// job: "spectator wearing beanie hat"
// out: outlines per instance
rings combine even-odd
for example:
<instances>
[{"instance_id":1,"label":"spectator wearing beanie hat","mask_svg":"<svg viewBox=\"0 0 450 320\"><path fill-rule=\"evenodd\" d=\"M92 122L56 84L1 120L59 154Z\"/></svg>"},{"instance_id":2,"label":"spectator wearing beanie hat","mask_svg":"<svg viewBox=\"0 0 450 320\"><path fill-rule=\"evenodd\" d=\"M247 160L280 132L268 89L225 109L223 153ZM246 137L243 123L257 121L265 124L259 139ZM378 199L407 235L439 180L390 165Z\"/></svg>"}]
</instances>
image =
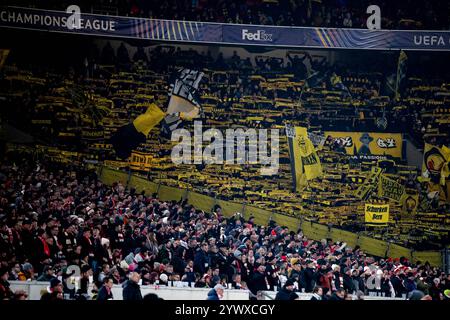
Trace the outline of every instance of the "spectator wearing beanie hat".
<instances>
[{"instance_id":1,"label":"spectator wearing beanie hat","mask_svg":"<svg viewBox=\"0 0 450 320\"><path fill-rule=\"evenodd\" d=\"M277 292L275 299L276 300L295 300L298 296L294 291L294 280L292 279L288 279L281 290Z\"/></svg>"}]
</instances>

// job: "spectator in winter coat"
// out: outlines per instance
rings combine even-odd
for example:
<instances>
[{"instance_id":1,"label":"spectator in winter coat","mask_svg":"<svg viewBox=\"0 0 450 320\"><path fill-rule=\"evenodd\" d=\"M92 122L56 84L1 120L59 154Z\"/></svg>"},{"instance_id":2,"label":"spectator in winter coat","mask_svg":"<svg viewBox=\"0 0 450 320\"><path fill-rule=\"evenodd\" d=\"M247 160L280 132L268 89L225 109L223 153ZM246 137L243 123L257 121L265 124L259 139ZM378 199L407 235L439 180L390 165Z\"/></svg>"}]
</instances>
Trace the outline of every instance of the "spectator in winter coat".
<instances>
[{"instance_id":1,"label":"spectator in winter coat","mask_svg":"<svg viewBox=\"0 0 450 320\"><path fill-rule=\"evenodd\" d=\"M222 285L218 284L214 286L214 288L209 291L207 296L207 300L221 300L223 297L224 289L225 289Z\"/></svg>"},{"instance_id":2,"label":"spectator in winter coat","mask_svg":"<svg viewBox=\"0 0 450 320\"><path fill-rule=\"evenodd\" d=\"M407 293L409 293L417 289L417 287L413 273L408 273L407 277L404 281L404 285Z\"/></svg>"},{"instance_id":3,"label":"spectator in winter coat","mask_svg":"<svg viewBox=\"0 0 450 320\"><path fill-rule=\"evenodd\" d=\"M81 267L80 288L80 292L83 294L88 294L88 289L90 281L90 276L92 276L92 270L89 265L85 265Z\"/></svg>"},{"instance_id":4,"label":"spectator in winter coat","mask_svg":"<svg viewBox=\"0 0 450 320\"><path fill-rule=\"evenodd\" d=\"M126 283L125 281L123 292L123 300L142 300L142 297L139 284L138 283L140 279L140 274L136 272L132 272L130 276L130 278Z\"/></svg>"},{"instance_id":5,"label":"spectator in winter coat","mask_svg":"<svg viewBox=\"0 0 450 320\"><path fill-rule=\"evenodd\" d=\"M343 288L341 281L341 277L340 268L339 266L336 266L333 271L333 282L332 284L334 288L332 289L337 290Z\"/></svg>"},{"instance_id":6,"label":"spectator in winter coat","mask_svg":"<svg viewBox=\"0 0 450 320\"><path fill-rule=\"evenodd\" d=\"M302 278L301 277L302 272L301 269L301 262L299 261L295 261L292 266L292 269L290 270L289 277L290 279L294 279L297 281Z\"/></svg>"},{"instance_id":7,"label":"spectator in winter coat","mask_svg":"<svg viewBox=\"0 0 450 320\"><path fill-rule=\"evenodd\" d=\"M294 282L292 279L288 279L281 290L277 292L275 299L276 300L294 300L299 296L293 291L294 289Z\"/></svg>"},{"instance_id":8,"label":"spectator in winter coat","mask_svg":"<svg viewBox=\"0 0 450 320\"><path fill-rule=\"evenodd\" d=\"M182 278L182 282L183 281L191 283L194 283L196 280L195 274L193 270L193 265L194 265L192 260L189 260L184 270L184 274Z\"/></svg>"},{"instance_id":9,"label":"spectator in winter coat","mask_svg":"<svg viewBox=\"0 0 450 320\"><path fill-rule=\"evenodd\" d=\"M332 282L333 274L331 269L330 268L326 268L326 266L322 266L322 268L318 276L318 285L321 287L326 289L331 292L332 288Z\"/></svg>"},{"instance_id":10,"label":"spectator in winter coat","mask_svg":"<svg viewBox=\"0 0 450 320\"><path fill-rule=\"evenodd\" d=\"M391 283L389 274L385 273L381 278L380 288L382 293L387 297L391 297L392 295L392 290L393 288L392 283Z\"/></svg>"},{"instance_id":11,"label":"spectator in winter coat","mask_svg":"<svg viewBox=\"0 0 450 320\"><path fill-rule=\"evenodd\" d=\"M343 278L343 287L347 292L351 294L351 293L355 292L355 286L353 280L351 276L351 272L350 268L347 267L344 271Z\"/></svg>"},{"instance_id":12,"label":"spectator in winter coat","mask_svg":"<svg viewBox=\"0 0 450 320\"><path fill-rule=\"evenodd\" d=\"M258 291L261 291L268 290L268 281L267 276L265 272L265 266L263 265L256 265L256 270L253 275L250 279L249 288L251 292L255 295L256 295Z\"/></svg>"},{"instance_id":13,"label":"spectator in winter coat","mask_svg":"<svg viewBox=\"0 0 450 320\"><path fill-rule=\"evenodd\" d=\"M358 291L363 291L363 293L365 289L365 285L364 282L360 276L359 273L359 271L355 269L355 270L352 271L352 279L356 293Z\"/></svg>"},{"instance_id":14,"label":"spectator in winter coat","mask_svg":"<svg viewBox=\"0 0 450 320\"><path fill-rule=\"evenodd\" d=\"M197 272L201 274L205 274L207 269L209 266L209 260L207 252L208 252L208 245L207 243L203 243L200 248L195 255L194 262L194 272Z\"/></svg>"},{"instance_id":15,"label":"spectator in winter coat","mask_svg":"<svg viewBox=\"0 0 450 320\"><path fill-rule=\"evenodd\" d=\"M48 265L46 265L45 267L44 265L43 273L35 280L40 281L49 282L50 280L54 278L54 271L52 266Z\"/></svg>"},{"instance_id":16,"label":"spectator in winter coat","mask_svg":"<svg viewBox=\"0 0 450 320\"><path fill-rule=\"evenodd\" d=\"M174 268L174 272L181 274L183 274L186 264L184 257L186 248L179 246L176 250L173 256L172 262L171 262Z\"/></svg>"},{"instance_id":17,"label":"spectator in winter coat","mask_svg":"<svg viewBox=\"0 0 450 320\"><path fill-rule=\"evenodd\" d=\"M50 301L62 300L64 299L63 294L63 286L61 282L61 281L56 278L54 278L50 281L50 285L47 291L41 296L41 300Z\"/></svg>"},{"instance_id":18,"label":"spectator in winter coat","mask_svg":"<svg viewBox=\"0 0 450 320\"><path fill-rule=\"evenodd\" d=\"M335 301L341 301L345 299L345 294L346 296L345 290L341 288L342 289L339 289L331 295L330 299L328 300Z\"/></svg>"},{"instance_id":19,"label":"spectator in winter coat","mask_svg":"<svg viewBox=\"0 0 450 320\"><path fill-rule=\"evenodd\" d=\"M10 285L8 281L9 273L7 268L1 268L0 271L0 300L9 300L13 298L13 293L10 288Z\"/></svg>"},{"instance_id":20,"label":"spectator in winter coat","mask_svg":"<svg viewBox=\"0 0 450 320\"><path fill-rule=\"evenodd\" d=\"M323 300L323 289L320 287L318 287L316 286L313 291L313 294L310 300Z\"/></svg>"},{"instance_id":21,"label":"spectator in winter coat","mask_svg":"<svg viewBox=\"0 0 450 320\"><path fill-rule=\"evenodd\" d=\"M37 236L34 242L33 257L34 255L33 261L33 265L36 265L39 270L38 271L42 270L44 264L46 264L50 262L51 254L50 248L47 242L47 235L43 229L39 229L37 233Z\"/></svg>"},{"instance_id":22,"label":"spectator in winter coat","mask_svg":"<svg viewBox=\"0 0 450 320\"><path fill-rule=\"evenodd\" d=\"M315 285L315 281L314 276L315 276L314 265L310 260L306 261L307 266L303 273L303 280L305 287L305 292L312 292Z\"/></svg>"},{"instance_id":23,"label":"spectator in winter coat","mask_svg":"<svg viewBox=\"0 0 450 320\"><path fill-rule=\"evenodd\" d=\"M113 300L113 296L112 292L113 282L112 278L108 277L104 277L103 280L103 284L99 291L96 299L100 301Z\"/></svg>"},{"instance_id":24,"label":"spectator in winter coat","mask_svg":"<svg viewBox=\"0 0 450 320\"><path fill-rule=\"evenodd\" d=\"M395 297L400 298L398 297L402 297L403 293L406 293L406 290L403 283L402 279L396 274L394 274L391 278L391 282L393 286L395 293Z\"/></svg>"},{"instance_id":25,"label":"spectator in winter coat","mask_svg":"<svg viewBox=\"0 0 450 320\"><path fill-rule=\"evenodd\" d=\"M441 300L441 295L442 291L441 287L440 280L439 278L435 278L432 285L429 289L429 294L432 298L432 300Z\"/></svg>"}]
</instances>

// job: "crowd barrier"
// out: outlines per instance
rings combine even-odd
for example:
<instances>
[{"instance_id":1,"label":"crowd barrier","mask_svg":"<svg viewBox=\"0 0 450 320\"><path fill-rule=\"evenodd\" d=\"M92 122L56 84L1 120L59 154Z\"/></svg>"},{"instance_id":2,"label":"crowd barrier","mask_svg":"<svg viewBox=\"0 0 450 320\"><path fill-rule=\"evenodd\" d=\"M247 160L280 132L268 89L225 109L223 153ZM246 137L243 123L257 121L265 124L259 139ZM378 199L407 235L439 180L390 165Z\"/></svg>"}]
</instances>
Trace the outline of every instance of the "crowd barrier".
<instances>
[{"instance_id":1,"label":"crowd barrier","mask_svg":"<svg viewBox=\"0 0 450 320\"><path fill-rule=\"evenodd\" d=\"M210 289L185 287L185 288L157 286L154 285L140 286L142 296L152 293L165 300L205 300ZM40 300L42 292L46 291L49 284L49 282L44 282L32 281L28 282L22 281L10 281L10 287L13 291L20 290L27 292L29 300ZM249 300L249 294L247 290L224 290L224 296L223 300ZM114 285L112 289L114 300L122 300L122 291L123 289L121 285Z\"/></svg>"},{"instance_id":2,"label":"crowd barrier","mask_svg":"<svg viewBox=\"0 0 450 320\"><path fill-rule=\"evenodd\" d=\"M210 289L196 288L159 287L154 285L140 286L142 296L152 293L165 300L205 300ZM20 281L10 281L10 287L13 291L20 290L24 290L28 295L28 300L40 300L42 293L47 290L49 283L45 282L32 281L28 282ZM247 290L224 290L224 295L223 300L249 300L249 294ZM112 289L114 300L123 300L122 293L123 289L121 285L114 285ZM277 292L275 291L264 291L260 293L260 300L274 300ZM403 300L406 298L394 298L372 295L366 295L364 300ZM306 293L298 292L299 300L310 300L312 296L312 293ZM90 290L92 289L92 284Z\"/></svg>"},{"instance_id":3,"label":"crowd barrier","mask_svg":"<svg viewBox=\"0 0 450 320\"><path fill-rule=\"evenodd\" d=\"M199 209L206 211L210 211L214 205L220 205L225 216L230 216L239 211L246 218L251 216L255 217L255 223L262 225L267 225L270 220L274 220L280 225L295 231L301 228L304 234L309 238L315 240L319 240L329 238L335 241L344 241L351 247L358 245L368 254L380 257L386 257L397 258L404 257L412 261L428 261L431 265L442 267L442 254L438 251L415 251L393 243L371 238L347 231L308 221L304 221L300 218L289 216L259 208L243 203L238 203L217 199L191 191L167 186L149 181L142 177L126 172L103 166L99 170L99 177L107 186L119 181L125 186L135 188L137 192L145 191L146 196L156 193L161 200L165 201L187 199L188 203Z\"/></svg>"},{"instance_id":4,"label":"crowd barrier","mask_svg":"<svg viewBox=\"0 0 450 320\"><path fill-rule=\"evenodd\" d=\"M406 296L403 298L395 298L387 297L379 295L365 295L363 300L406 300ZM262 300L274 300L277 292L273 291L263 291L261 295ZM299 300L311 300L311 299L313 295L312 293L307 293L297 292L298 297L299 295Z\"/></svg>"}]
</instances>

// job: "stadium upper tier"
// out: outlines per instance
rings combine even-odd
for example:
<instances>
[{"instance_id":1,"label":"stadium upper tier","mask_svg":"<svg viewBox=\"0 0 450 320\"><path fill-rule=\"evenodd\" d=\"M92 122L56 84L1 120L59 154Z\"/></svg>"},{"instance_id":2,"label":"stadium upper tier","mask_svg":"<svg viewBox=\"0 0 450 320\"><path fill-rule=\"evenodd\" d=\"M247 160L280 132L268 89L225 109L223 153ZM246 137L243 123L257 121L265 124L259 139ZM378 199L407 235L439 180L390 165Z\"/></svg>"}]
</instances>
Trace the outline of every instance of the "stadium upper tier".
<instances>
[{"instance_id":1,"label":"stadium upper tier","mask_svg":"<svg viewBox=\"0 0 450 320\"><path fill-rule=\"evenodd\" d=\"M258 207L290 215L301 215L306 219L343 227L348 230L357 231L379 238L393 240L404 245L423 248L448 242L448 204L443 196L429 198L430 188L426 181L417 180L421 173L398 156L395 163L383 157L379 165L385 167L390 177L419 193L421 206L414 216L404 214L400 203L391 202L391 219L387 228L364 229L364 202L355 196L356 189L367 181L373 161L354 161L344 156L339 145L331 139L318 153L326 175L312 182L301 194L292 192L292 180L286 139L280 135L280 170L276 176L260 176L258 165L174 165L170 157L172 144L159 136L159 126L151 131L146 142L136 149L128 161L117 160L109 142L112 133L144 111L151 102L165 107L171 72L180 67L194 67L205 71L205 80L201 84L201 100L204 130L213 127L223 131L229 127L283 128L286 121L320 132L348 131L401 133L420 149L425 142L437 145L448 145L448 83L446 79L428 75L412 77L414 66L398 101L386 87L390 59L395 71L397 55L382 61L384 66L358 64L355 58L350 65L329 61L327 56L285 52L284 56L268 54L242 58L236 52L225 57L220 53L212 55L205 50L167 46L154 46L149 49L133 48L117 42L103 44L100 48L93 46L77 56L72 68L49 67L44 63L30 63L25 67L19 60L20 50L13 52L4 69L0 92L5 98L2 118L32 135L42 143L36 150L56 161L72 163L94 160L116 167L138 171L158 183L192 190L222 199L248 203ZM192 131L192 123L187 123L187 128Z\"/></svg>"},{"instance_id":2,"label":"stadium upper tier","mask_svg":"<svg viewBox=\"0 0 450 320\"><path fill-rule=\"evenodd\" d=\"M384 0L375 2L367 0L360 1L338 0L228 0L213 1L209 0L154 0L150 1L128 0L109 0L99 1L95 4L86 0L56 1L16 1L8 0L5 4L19 6L58 10L65 10L69 5L78 4L84 12L135 17L211 22L263 25L325 27L352 28L366 28L366 21L369 16L366 12L368 6L375 4L379 6L381 11L381 28L386 29L398 29L449 30L449 3L445 1L435 1L431 0L419 1L390 1Z\"/></svg>"}]
</instances>

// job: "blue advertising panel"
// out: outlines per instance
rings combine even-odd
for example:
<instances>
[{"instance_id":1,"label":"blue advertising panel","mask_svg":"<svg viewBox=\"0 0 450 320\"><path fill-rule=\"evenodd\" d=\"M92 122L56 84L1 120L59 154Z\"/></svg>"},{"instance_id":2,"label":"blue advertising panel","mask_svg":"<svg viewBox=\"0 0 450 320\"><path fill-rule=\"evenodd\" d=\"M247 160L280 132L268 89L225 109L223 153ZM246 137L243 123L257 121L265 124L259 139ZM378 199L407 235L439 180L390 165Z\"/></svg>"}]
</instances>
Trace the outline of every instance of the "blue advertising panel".
<instances>
[{"instance_id":1,"label":"blue advertising panel","mask_svg":"<svg viewBox=\"0 0 450 320\"><path fill-rule=\"evenodd\" d=\"M101 36L136 38L165 41L190 42L244 45L254 45L313 48L369 49L388 50L392 49L417 50L450 50L450 31L417 31L383 30L303 27L261 26L196 22L97 15L81 13L77 16L66 12L14 7L2 7L0 11L0 27L4 27Z\"/></svg>"}]
</instances>

